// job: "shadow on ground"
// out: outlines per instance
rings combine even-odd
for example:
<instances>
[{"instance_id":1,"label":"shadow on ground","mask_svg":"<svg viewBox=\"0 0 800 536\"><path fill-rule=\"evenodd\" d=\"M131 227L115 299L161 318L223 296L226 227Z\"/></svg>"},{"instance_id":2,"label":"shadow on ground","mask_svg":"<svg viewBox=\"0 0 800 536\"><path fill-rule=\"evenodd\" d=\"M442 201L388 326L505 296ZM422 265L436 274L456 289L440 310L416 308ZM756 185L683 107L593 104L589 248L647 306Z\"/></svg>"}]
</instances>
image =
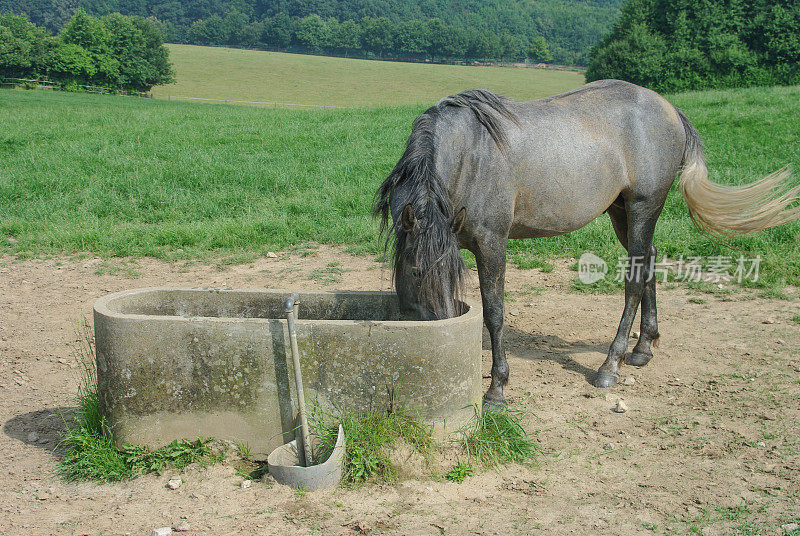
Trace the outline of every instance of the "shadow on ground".
<instances>
[{"instance_id":1,"label":"shadow on ground","mask_svg":"<svg viewBox=\"0 0 800 536\"><path fill-rule=\"evenodd\" d=\"M3 432L9 437L29 445L55 452L64 438L67 423L74 419L78 408L74 407L54 407L27 413L14 417L6 422L3 426Z\"/></svg>"},{"instance_id":2,"label":"shadow on ground","mask_svg":"<svg viewBox=\"0 0 800 536\"><path fill-rule=\"evenodd\" d=\"M524 331L507 324L504 328L504 341L508 352L513 352L514 356L524 359L538 361L550 361L558 364L565 370L583 375L587 383L592 384L596 374L596 369L588 367L575 360L573 356L586 353L597 355L597 367L601 366L608 350L609 341L568 341L554 335L544 335ZM488 341L488 333L484 338L484 346Z\"/></svg>"}]
</instances>

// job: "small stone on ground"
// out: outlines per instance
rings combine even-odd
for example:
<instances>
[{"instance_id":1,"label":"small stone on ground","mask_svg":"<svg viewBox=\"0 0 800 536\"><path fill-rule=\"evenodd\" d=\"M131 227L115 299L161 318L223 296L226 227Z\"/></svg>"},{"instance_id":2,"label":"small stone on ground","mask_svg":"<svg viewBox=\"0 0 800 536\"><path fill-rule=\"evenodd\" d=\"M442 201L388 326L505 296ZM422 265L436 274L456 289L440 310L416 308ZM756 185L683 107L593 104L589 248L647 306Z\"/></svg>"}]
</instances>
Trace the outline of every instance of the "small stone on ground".
<instances>
[{"instance_id":1,"label":"small stone on ground","mask_svg":"<svg viewBox=\"0 0 800 536\"><path fill-rule=\"evenodd\" d=\"M159 528L153 529L150 536L167 536L172 534L172 530L171 527L161 527Z\"/></svg>"},{"instance_id":2,"label":"small stone on ground","mask_svg":"<svg viewBox=\"0 0 800 536\"><path fill-rule=\"evenodd\" d=\"M614 411L618 413L623 413L625 412L629 409L623 400L618 400L616 405L614 409Z\"/></svg>"},{"instance_id":3,"label":"small stone on ground","mask_svg":"<svg viewBox=\"0 0 800 536\"><path fill-rule=\"evenodd\" d=\"M179 478L173 478L168 481L167 486L169 489L173 490L177 489L181 486L182 482L183 481Z\"/></svg>"},{"instance_id":4,"label":"small stone on ground","mask_svg":"<svg viewBox=\"0 0 800 536\"><path fill-rule=\"evenodd\" d=\"M186 532L190 530L190 525L187 521L183 520L177 524L173 529L177 532Z\"/></svg>"},{"instance_id":5,"label":"small stone on ground","mask_svg":"<svg viewBox=\"0 0 800 536\"><path fill-rule=\"evenodd\" d=\"M797 523L789 523L781 526L781 529L785 532L791 532L800 529L800 525Z\"/></svg>"},{"instance_id":6,"label":"small stone on ground","mask_svg":"<svg viewBox=\"0 0 800 536\"><path fill-rule=\"evenodd\" d=\"M251 487L252 483L252 480L248 480L250 479L242 481L240 485L242 489L246 489Z\"/></svg>"},{"instance_id":7,"label":"small stone on ground","mask_svg":"<svg viewBox=\"0 0 800 536\"><path fill-rule=\"evenodd\" d=\"M630 376L628 377L627 377L622 381L623 385L630 386L635 384L635 380L634 377Z\"/></svg>"}]
</instances>

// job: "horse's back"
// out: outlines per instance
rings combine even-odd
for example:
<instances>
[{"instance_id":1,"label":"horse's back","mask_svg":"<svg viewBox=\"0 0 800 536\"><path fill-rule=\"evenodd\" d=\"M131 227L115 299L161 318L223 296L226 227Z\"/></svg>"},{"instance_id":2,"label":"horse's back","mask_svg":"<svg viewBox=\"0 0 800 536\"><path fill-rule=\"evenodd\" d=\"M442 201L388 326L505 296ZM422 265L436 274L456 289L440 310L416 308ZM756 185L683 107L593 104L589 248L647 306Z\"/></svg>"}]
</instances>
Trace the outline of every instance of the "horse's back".
<instances>
[{"instance_id":1,"label":"horse's back","mask_svg":"<svg viewBox=\"0 0 800 536\"><path fill-rule=\"evenodd\" d=\"M626 82L605 79L570 91L540 100L506 103L517 121L505 120L507 147L502 150L481 134L474 120L462 113L452 113L441 137L449 155L462 155L448 158L445 167L458 171L458 190L465 191L481 206L480 197L492 193L494 210L503 209L497 204L508 204L511 237L532 237L562 234L582 227L601 214L620 196L649 197L665 196L681 164L685 135L675 108L657 93Z\"/></svg>"}]
</instances>

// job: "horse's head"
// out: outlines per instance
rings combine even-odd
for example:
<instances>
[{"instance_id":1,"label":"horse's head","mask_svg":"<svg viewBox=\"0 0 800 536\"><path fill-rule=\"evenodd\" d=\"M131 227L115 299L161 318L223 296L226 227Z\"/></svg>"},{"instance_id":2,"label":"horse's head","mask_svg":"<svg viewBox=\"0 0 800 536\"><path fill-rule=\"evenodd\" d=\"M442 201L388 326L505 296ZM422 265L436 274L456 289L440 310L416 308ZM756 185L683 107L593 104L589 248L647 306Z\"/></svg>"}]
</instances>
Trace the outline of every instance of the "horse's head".
<instances>
[{"instance_id":1,"label":"horse's head","mask_svg":"<svg viewBox=\"0 0 800 536\"><path fill-rule=\"evenodd\" d=\"M408 202L395 217L395 263L394 270L395 284L401 310L404 315L423 320L433 320L453 317L461 314L459 297L466 270L456 236L464 222L465 212L463 207L450 222L445 217L437 218L430 215L442 213L427 211L428 217L424 219L416 217L412 204Z\"/></svg>"}]
</instances>

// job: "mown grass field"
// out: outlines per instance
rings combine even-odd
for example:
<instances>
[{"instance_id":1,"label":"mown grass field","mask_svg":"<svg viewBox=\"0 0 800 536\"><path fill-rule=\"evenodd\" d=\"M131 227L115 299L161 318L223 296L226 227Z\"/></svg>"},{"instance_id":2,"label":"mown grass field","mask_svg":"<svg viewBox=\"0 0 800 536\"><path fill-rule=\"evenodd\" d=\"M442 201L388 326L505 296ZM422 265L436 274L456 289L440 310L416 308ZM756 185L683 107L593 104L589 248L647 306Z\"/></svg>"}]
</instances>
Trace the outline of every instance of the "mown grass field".
<instances>
[{"instance_id":1,"label":"mown grass field","mask_svg":"<svg viewBox=\"0 0 800 536\"><path fill-rule=\"evenodd\" d=\"M301 104L341 106L428 105L446 95L468 89L485 87L518 99L531 99L561 92L582 85L584 81L582 73L538 69L458 66L375 61L212 47L168 44L178 83L154 88L154 97L167 99L169 95L176 96Z\"/></svg>"},{"instance_id":2,"label":"mown grass field","mask_svg":"<svg viewBox=\"0 0 800 536\"><path fill-rule=\"evenodd\" d=\"M369 211L374 190L399 158L413 119L424 107L412 106L303 111L173 102L104 96L1 90L0 95L0 252L22 256L89 251L111 256L153 256L170 259L230 254L252 255L310 241L347 245L357 252L376 253L383 249ZM758 178L788 163L800 170L800 87L685 93L670 99L685 110L704 138L711 178L720 182L741 183ZM521 266L535 266L546 257L579 255L588 248L606 257L613 267L621 251L605 216L579 231L551 239L512 241L509 256ZM763 266L765 284L800 283L800 225L795 223L731 241L735 246L758 254L781 270ZM657 228L656 241L661 253L668 255L739 255L696 232L681 197L673 190Z\"/></svg>"}]
</instances>

